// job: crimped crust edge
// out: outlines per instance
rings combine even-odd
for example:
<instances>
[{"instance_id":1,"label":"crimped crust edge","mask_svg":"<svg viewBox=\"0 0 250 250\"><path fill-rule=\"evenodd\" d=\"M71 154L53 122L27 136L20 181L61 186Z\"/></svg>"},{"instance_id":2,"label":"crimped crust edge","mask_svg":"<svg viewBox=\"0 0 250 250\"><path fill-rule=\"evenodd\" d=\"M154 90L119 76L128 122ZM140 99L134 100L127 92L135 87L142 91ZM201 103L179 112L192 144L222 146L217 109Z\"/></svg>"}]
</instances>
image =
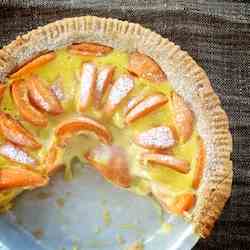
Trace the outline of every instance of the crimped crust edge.
<instances>
[{"instance_id":1,"label":"crimped crust edge","mask_svg":"<svg viewBox=\"0 0 250 250\"><path fill-rule=\"evenodd\" d=\"M84 41L101 43L121 50L129 52L137 50L150 56L159 64L166 73L175 90L189 103L196 116L198 132L204 140L206 148L206 164L201 184L198 190L198 198L194 209L191 214L190 219L194 226L196 232L203 237L207 237L210 233L214 225L231 193L232 179L232 164L230 160L230 156L232 149L232 139L229 130L229 123L225 112L221 107L220 100L214 92L207 76L203 69L185 52L178 46L168 40L138 24L136 24L109 18L102 18L91 16L78 17L63 19L31 31L24 35L18 37L12 42L0 50L0 81L4 81L9 74L26 62L44 52L65 46L72 43Z\"/></svg>"}]
</instances>

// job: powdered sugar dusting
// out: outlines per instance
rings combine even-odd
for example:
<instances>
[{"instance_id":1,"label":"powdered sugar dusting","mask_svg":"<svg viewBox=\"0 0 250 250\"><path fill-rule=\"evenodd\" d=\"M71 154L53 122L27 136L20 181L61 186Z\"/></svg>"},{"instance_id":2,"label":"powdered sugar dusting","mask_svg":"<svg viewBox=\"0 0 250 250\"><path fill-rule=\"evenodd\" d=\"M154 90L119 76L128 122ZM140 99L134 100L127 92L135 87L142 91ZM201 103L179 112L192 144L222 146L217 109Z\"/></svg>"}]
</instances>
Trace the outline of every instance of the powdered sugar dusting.
<instances>
[{"instance_id":1,"label":"powdered sugar dusting","mask_svg":"<svg viewBox=\"0 0 250 250\"><path fill-rule=\"evenodd\" d=\"M124 113L126 114L130 111L145 98L145 95L141 94L143 95L136 96L129 100L129 101L126 108L124 109Z\"/></svg>"},{"instance_id":2,"label":"powdered sugar dusting","mask_svg":"<svg viewBox=\"0 0 250 250\"><path fill-rule=\"evenodd\" d=\"M9 158L9 159L22 164L29 165L35 165L37 161L30 156L24 151L18 147L10 143L6 143L8 144L1 145L0 148L0 154L5 157Z\"/></svg>"},{"instance_id":3,"label":"powdered sugar dusting","mask_svg":"<svg viewBox=\"0 0 250 250\"><path fill-rule=\"evenodd\" d=\"M94 89L95 82L96 78L96 68L95 64L91 63L87 63L83 65L83 69L81 77L81 83L80 98L80 102L82 107L84 108L88 105L89 101L89 99L91 96Z\"/></svg>"},{"instance_id":4,"label":"powdered sugar dusting","mask_svg":"<svg viewBox=\"0 0 250 250\"><path fill-rule=\"evenodd\" d=\"M157 104L158 104L160 100L158 95L153 95L155 96L151 96L145 100L145 101L138 104L137 109L146 110L153 107Z\"/></svg>"},{"instance_id":5,"label":"powdered sugar dusting","mask_svg":"<svg viewBox=\"0 0 250 250\"><path fill-rule=\"evenodd\" d=\"M101 95L102 95L104 88L105 82L107 78L110 71L110 69L109 68L106 68L102 69L99 73L97 79L96 90L100 96Z\"/></svg>"},{"instance_id":6,"label":"powdered sugar dusting","mask_svg":"<svg viewBox=\"0 0 250 250\"><path fill-rule=\"evenodd\" d=\"M39 103L40 108L48 112L50 111L50 107L49 103L45 100L43 96L41 96L39 92L35 89L34 90L34 95L33 97L36 101L36 103Z\"/></svg>"},{"instance_id":7,"label":"powdered sugar dusting","mask_svg":"<svg viewBox=\"0 0 250 250\"><path fill-rule=\"evenodd\" d=\"M108 102L113 106L115 106L119 104L132 90L134 87L134 82L132 78L126 75L122 75L116 80L112 88L111 89L110 94L108 98Z\"/></svg>"},{"instance_id":8,"label":"powdered sugar dusting","mask_svg":"<svg viewBox=\"0 0 250 250\"><path fill-rule=\"evenodd\" d=\"M20 125L20 123L6 115L2 118L2 116L0 119L2 119L0 123L0 125L2 132L6 139L16 144L23 145L28 147L32 147L32 146L37 143L32 139L32 135Z\"/></svg>"},{"instance_id":9,"label":"powdered sugar dusting","mask_svg":"<svg viewBox=\"0 0 250 250\"><path fill-rule=\"evenodd\" d=\"M95 92L96 98L97 100L95 101L99 102L103 95L109 83L109 81L108 81L113 71L113 68L111 67L105 67L98 73L96 85L96 94Z\"/></svg>"},{"instance_id":10,"label":"powdered sugar dusting","mask_svg":"<svg viewBox=\"0 0 250 250\"><path fill-rule=\"evenodd\" d=\"M160 126L148 130L144 132L143 132L136 137L136 143L146 148L163 149L173 146L175 144L175 140L172 132L170 128L164 126Z\"/></svg>"},{"instance_id":11,"label":"powdered sugar dusting","mask_svg":"<svg viewBox=\"0 0 250 250\"><path fill-rule=\"evenodd\" d=\"M163 105L167 102L167 98L164 95L160 94L156 94L146 98L145 100L141 102L131 110L128 114L126 118L126 121L129 122L136 120L138 118L142 117L147 114L154 111L162 105Z\"/></svg>"},{"instance_id":12,"label":"powdered sugar dusting","mask_svg":"<svg viewBox=\"0 0 250 250\"><path fill-rule=\"evenodd\" d=\"M8 138L6 138L16 144L19 144L29 146L27 145L29 142L29 140L25 134L17 130L13 130L12 132L11 130L12 134L8 134Z\"/></svg>"},{"instance_id":13,"label":"powdered sugar dusting","mask_svg":"<svg viewBox=\"0 0 250 250\"><path fill-rule=\"evenodd\" d=\"M57 99L61 101L62 100L64 100L65 96L64 97L64 92L62 88L62 82L61 84L62 79L60 78L59 78L51 85L50 89L57 98Z\"/></svg>"},{"instance_id":14,"label":"powdered sugar dusting","mask_svg":"<svg viewBox=\"0 0 250 250\"><path fill-rule=\"evenodd\" d=\"M150 153L145 153L141 155L142 159L142 162L145 164L149 163L148 162L160 164L167 167L170 167L176 171L180 172L181 173L188 173L190 169L189 167L189 163L187 161L176 158L173 156L164 154Z\"/></svg>"}]
</instances>

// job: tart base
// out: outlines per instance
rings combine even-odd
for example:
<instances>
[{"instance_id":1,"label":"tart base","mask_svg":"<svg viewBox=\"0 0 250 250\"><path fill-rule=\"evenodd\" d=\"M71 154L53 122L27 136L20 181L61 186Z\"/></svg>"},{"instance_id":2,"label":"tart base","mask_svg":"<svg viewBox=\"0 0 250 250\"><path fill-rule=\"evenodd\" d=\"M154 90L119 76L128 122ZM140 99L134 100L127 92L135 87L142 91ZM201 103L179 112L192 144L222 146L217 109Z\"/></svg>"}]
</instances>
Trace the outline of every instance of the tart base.
<instances>
[{"instance_id":1,"label":"tart base","mask_svg":"<svg viewBox=\"0 0 250 250\"><path fill-rule=\"evenodd\" d=\"M201 184L198 190L198 198L194 210L190 213L189 218L190 222L194 225L195 231L203 237L207 237L210 233L225 204L231 193L232 177L232 164L230 160L230 154L232 150L232 139L229 130L228 118L222 108L219 99L213 90L206 74L187 53L183 51L173 43L157 34L139 25L122 21L91 16L86 16L82 17L69 18L58 21L39 28L19 37L1 50L0 51L0 81L4 82L9 74L30 60L48 51L69 45L70 44L83 41L100 43L127 52L138 51L146 54L154 59L161 67L167 75L169 80L177 93L182 96L186 102L190 103L190 108L194 111L197 121L197 129L205 143L207 160Z\"/></svg>"}]
</instances>

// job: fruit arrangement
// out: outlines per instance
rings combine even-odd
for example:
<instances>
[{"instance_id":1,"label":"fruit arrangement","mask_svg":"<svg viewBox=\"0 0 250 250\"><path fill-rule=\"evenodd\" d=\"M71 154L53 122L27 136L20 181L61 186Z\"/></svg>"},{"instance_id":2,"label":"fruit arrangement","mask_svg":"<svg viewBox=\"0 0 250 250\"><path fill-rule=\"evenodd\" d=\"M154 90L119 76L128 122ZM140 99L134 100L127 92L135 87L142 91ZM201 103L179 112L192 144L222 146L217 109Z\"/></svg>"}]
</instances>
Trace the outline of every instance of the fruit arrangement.
<instances>
[{"instance_id":1,"label":"fruit arrangement","mask_svg":"<svg viewBox=\"0 0 250 250\"><path fill-rule=\"evenodd\" d=\"M205 146L195 127L195 117L187 102L173 90L167 76L156 62L148 56L139 52L125 53L100 44L90 43L75 44L44 54L28 62L10 75L7 82L0 85L1 106L0 121L1 142L0 147L0 208L4 210L8 209L10 201L23 190L37 188L48 184L49 178L60 168L64 166L69 169L68 165L72 156L78 156L81 161L88 163L106 179L117 186L136 192L153 195L167 211L186 216L193 207L196 200L196 192L202 177L205 160Z\"/></svg>"}]
</instances>

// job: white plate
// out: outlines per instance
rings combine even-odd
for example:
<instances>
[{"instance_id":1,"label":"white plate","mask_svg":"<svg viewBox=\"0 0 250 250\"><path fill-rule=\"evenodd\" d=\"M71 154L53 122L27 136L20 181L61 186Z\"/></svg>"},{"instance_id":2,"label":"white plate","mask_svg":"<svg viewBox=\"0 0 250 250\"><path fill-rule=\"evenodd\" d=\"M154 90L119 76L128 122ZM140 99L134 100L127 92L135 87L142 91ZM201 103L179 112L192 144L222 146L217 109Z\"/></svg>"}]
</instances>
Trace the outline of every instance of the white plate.
<instances>
[{"instance_id":1,"label":"white plate","mask_svg":"<svg viewBox=\"0 0 250 250\"><path fill-rule=\"evenodd\" d=\"M18 198L14 210L1 218L0 227L0 250L70 250L74 249L85 250L123 250L137 240L144 242L144 250L172 250L176 249L187 250L192 248L198 240L198 236L195 236L192 232L192 226L186 223L181 219L167 214L161 216L160 210L150 198L141 197L133 194L125 190L119 189L104 181L102 177L92 169L78 165L75 168L75 178L70 182L65 182L61 173L57 174L52 180L50 186L30 192L26 192ZM166 230L162 230L162 219L173 226L167 234Z\"/></svg>"}]
</instances>

